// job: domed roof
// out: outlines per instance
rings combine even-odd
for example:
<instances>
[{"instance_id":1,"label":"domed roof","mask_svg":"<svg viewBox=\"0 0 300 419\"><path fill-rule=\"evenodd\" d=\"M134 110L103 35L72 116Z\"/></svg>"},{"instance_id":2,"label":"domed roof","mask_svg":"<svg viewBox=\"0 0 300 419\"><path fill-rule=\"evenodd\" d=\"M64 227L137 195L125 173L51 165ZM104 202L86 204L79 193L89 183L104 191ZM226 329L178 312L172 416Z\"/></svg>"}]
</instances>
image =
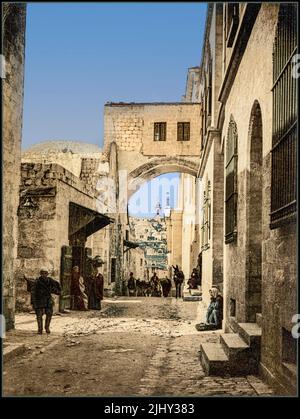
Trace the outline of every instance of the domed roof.
<instances>
[{"instance_id":1,"label":"domed roof","mask_svg":"<svg viewBox=\"0 0 300 419\"><path fill-rule=\"evenodd\" d=\"M63 140L51 140L49 141L44 141L33 145L23 151L23 154L37 154L60 153L65 153L70 152L74 154L78 154L101 153L102 151L98 145L94 144L77 141Z\"/></svg>"}]
</instances>

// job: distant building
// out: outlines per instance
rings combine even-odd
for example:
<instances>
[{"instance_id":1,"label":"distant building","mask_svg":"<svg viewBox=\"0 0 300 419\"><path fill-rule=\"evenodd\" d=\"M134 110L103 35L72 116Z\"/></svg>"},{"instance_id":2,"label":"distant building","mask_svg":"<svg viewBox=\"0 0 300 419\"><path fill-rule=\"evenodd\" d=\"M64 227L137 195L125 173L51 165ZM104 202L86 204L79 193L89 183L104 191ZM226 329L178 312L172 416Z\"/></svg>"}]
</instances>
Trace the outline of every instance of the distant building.
<instances>
[{"instance_id":1,"label":"distant building","mask_svg":"<svg viewBox=\"0 0 300 419\"><path fill-rule=\"evenodd\" d=\"M168 267L167 260L167 254L168 250L167 245L166 224L163 218L159 217L149 218L130 217L130 225L135 234L140 246L145 252L145 257L146 277L149 278L153 272L157 272L159 276L164 276L167 272Z\"/></svg>"}]
</instances>

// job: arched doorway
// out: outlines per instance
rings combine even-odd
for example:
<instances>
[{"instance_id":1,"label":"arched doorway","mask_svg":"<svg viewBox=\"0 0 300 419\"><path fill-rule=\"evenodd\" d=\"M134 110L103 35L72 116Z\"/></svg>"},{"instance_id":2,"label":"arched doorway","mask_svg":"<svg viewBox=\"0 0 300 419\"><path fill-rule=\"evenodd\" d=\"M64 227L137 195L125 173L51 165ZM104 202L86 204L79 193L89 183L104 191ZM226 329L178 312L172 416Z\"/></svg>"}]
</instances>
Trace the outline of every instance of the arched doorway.
<instances>
[{"instance_id":1,"label":"arched doorway","mask_svg":"<svg viewBox=\"0 0 300 419\"><path fill-rule=\"evenodd\" d=\"M257 313L261 313L261 295L262 261L262 166L263 162L262 151L262 122L261 109L258 101L255 101L252 108L249 127L248 150L249 161L247 181L247 223L246 274L246 321L255 322Z\"/></svg>"}]
</instances>

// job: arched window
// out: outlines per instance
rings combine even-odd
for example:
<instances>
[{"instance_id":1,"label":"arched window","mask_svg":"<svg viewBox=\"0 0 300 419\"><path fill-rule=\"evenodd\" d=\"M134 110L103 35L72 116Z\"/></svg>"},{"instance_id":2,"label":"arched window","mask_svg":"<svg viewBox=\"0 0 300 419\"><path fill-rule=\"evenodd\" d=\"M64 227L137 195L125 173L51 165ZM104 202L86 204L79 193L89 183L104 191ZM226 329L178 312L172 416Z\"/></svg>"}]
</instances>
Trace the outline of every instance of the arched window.
<instances>
[{"instance_id":1,"label":"arched window","mask_svg":"<svg viewBox=\"0 0 300 419\"><path fill-rule=\"evenodd\" d=\"M296 218L296 152L297 130L297 81L293 73L293 57L297 52L297 8L296 4L287 4L281 3L279 11L278 20L273 50L273 85L272 89L273 103L272 156L271 202L271 211L270 228L276 228L286 222Z\"/></svg>"},{"instance_id":2,"label":"arched window","mask_svg":"<svg viewBox=\"0 0 300 419\"><path fill-rule=\"evenodd\" d=\"M237 218L237 154L238 140L237 127L235 121L231 115L227 135L226 145L225 168L226 175L225 198L225 243L229 243L235 240L236 236Z\"/></svg>"}]
</instances>

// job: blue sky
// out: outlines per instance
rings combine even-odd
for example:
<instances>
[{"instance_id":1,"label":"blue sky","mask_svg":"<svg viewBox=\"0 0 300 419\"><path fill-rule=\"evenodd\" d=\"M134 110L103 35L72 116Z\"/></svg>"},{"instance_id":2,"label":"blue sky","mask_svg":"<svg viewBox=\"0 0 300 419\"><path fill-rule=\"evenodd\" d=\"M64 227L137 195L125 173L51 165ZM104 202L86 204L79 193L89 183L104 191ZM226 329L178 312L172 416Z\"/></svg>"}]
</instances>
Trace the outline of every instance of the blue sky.
<instances>
[{"instance_id":1,"label":"blue sky","mask_svg":"<svg viewBox=\"0 0 300 419\"><path fill-rule=\"evenodd\" d=\"M102 145L103 137L103 106L106 101L180 101L185 88L187 69L200 63L206 11L206 3L28 3L27 14L23 135L23 149L41 141L60 139L82 141Z\"/></svg>"},{"instance_id":2,"label":"blue sky","mask_svg":"<svg viewBox=\"0 0 300 419\"><path fill-rule=\"evenodd\" d=\"M161 215L163 215L164 209L167 205L167 198L169 195L169 205L172 209L177 206L178 198L179 173L169 173L158 176L150 181L144 183L140 188L130 199L128 209L130 215L140 217L147 217L156 215L157 208L157 204L160 204L161 208Z\"/></svg>"}]
</instances>

